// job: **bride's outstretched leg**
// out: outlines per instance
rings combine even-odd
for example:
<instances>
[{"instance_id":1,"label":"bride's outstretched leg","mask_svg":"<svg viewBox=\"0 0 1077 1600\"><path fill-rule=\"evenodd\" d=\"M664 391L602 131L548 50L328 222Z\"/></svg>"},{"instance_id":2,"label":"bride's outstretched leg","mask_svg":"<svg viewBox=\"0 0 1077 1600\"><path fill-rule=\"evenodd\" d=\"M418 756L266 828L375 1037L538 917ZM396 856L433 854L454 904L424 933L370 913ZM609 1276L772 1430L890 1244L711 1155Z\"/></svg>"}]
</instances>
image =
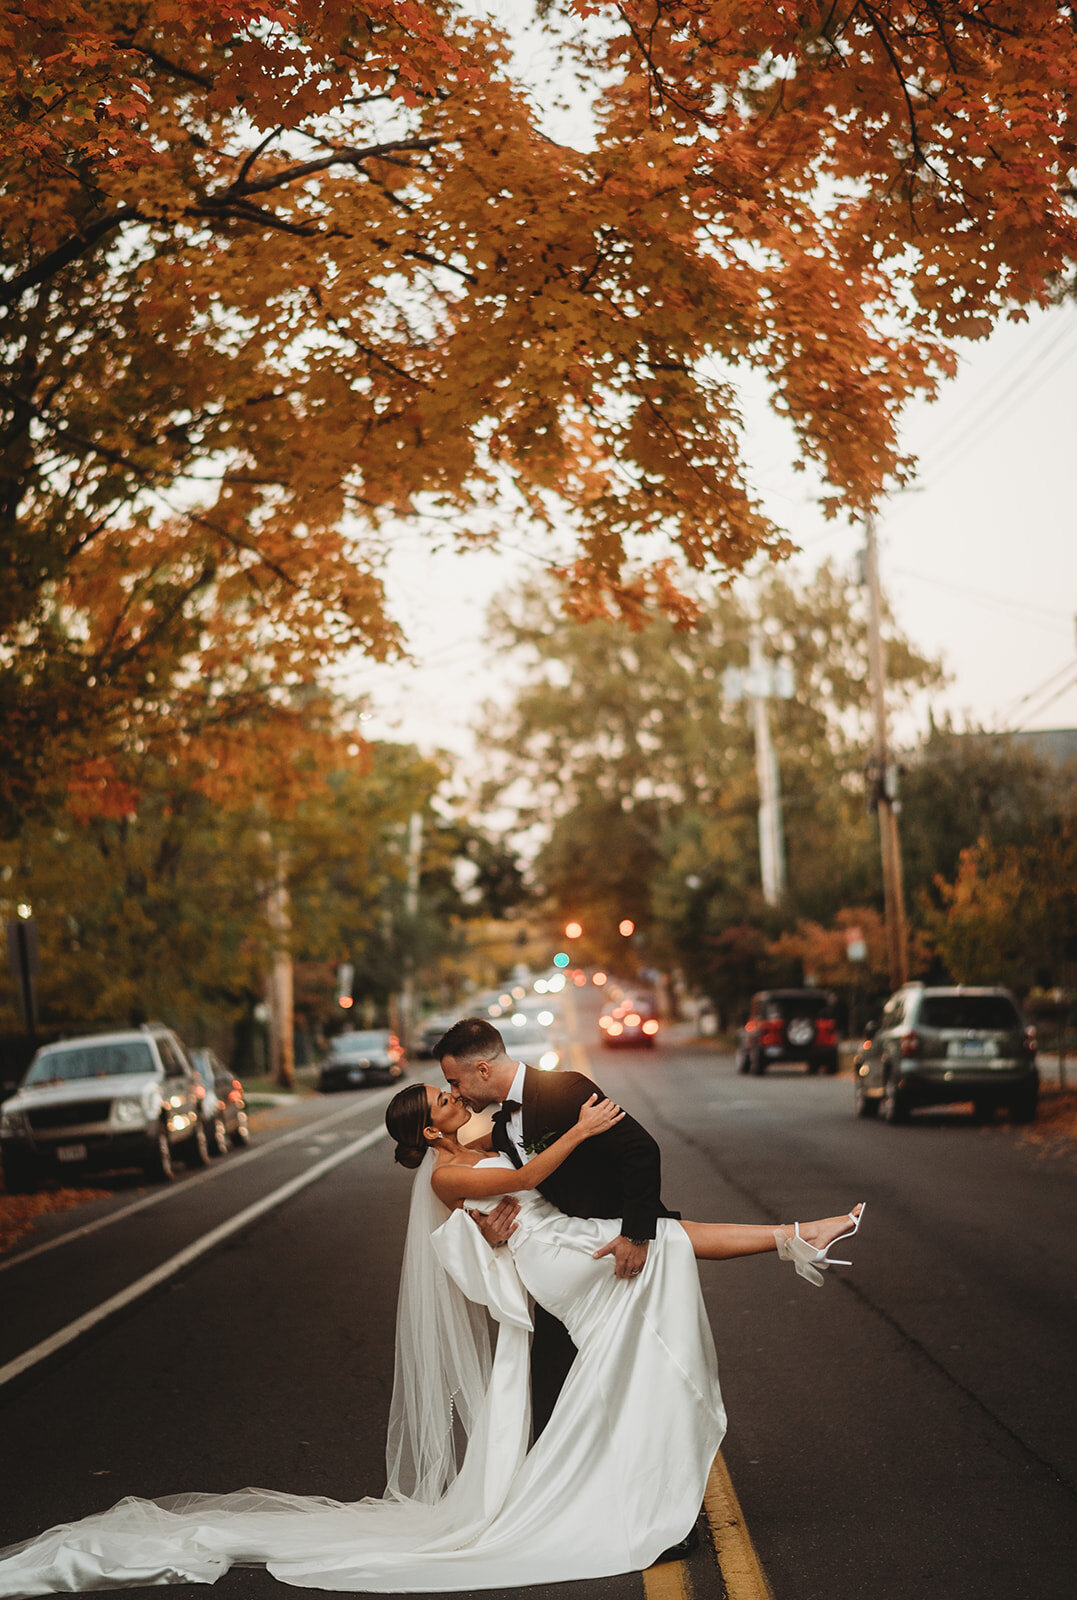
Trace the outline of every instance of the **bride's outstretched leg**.
<instances>
[{"instance_id":1,"label":"bride's outstretched leg","mask_svg":"<svg viewBox=\"0 0 1077 1600\"><path fill-rule=\"evenodd\" d=\"M776 1250L778 1234L789 1237L793 1234L793 1223L783 1224L776 1228L771 1225L704 1223L684 1221L681 1225L688 1235L697 1259L723 1260ZM818 1249L824 1249L834 1240L849 1230L850 1213L800 1224L800 1236ZM860 1209L853 1207L853 1216Z\"/></svg>"}]
</instances>

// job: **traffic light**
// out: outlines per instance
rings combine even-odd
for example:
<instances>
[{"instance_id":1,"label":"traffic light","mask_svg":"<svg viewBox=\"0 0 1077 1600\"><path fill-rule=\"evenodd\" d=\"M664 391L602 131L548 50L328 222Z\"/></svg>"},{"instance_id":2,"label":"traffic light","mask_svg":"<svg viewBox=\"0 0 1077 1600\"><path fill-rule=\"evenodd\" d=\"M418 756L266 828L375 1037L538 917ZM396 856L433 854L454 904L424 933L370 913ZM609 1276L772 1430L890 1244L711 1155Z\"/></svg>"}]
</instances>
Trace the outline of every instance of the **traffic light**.
<instances>
[{"instance_id":1,"label":"traffic light","mask_svg":"<svg viewBox=\"0 0 1077 1600\"><path fill-rule=\"evenodd\" d=\"M621 920L618 926L618 930L621 935L626 938L630 938L635 931L635 924L631 919L626 918Z\"/></svg>"},{"instance_id":2,"label":"traffic light","mask_svg":"<svg viewBox=\"0 0 1077 1600\"><path fill-rule=\"evenodd\" d=\"M569 955L564 952L559 952L554 955L553 960L554 965L559 968L565 968L569 965L570 959Z\"/></svg>"},{"instance_id":3,"label":"traffic light","mask_svg":"<svg viewBox=\"0 0 1077 1600\"><path fill-rule=\"evenodd\" d=\"M580 938L583 932L582 925L577 921L569 921L564 928L564 935L566 939L574 940Z\"/></svg>"}]
</instances>

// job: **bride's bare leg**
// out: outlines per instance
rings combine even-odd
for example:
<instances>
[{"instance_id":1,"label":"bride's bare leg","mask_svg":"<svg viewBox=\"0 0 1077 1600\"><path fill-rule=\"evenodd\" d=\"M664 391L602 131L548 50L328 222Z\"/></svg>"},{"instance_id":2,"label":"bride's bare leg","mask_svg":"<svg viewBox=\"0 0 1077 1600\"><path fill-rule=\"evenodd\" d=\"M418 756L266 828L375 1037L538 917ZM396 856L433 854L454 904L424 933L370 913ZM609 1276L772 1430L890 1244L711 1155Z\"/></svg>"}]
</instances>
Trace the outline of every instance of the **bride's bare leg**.
<instances>
[{"instance_id":1,"label":"bride's bare leg","mask_svg":"<svg viewBox=\"0 0 1077 1600\"><path fill-rule=\"evenodd\" d=\"M776 1232L788 1237L793 1233L793 1224L784 1224L777 1228L770 1225L703 1223L686 1221L681 1224L692 1243L697 1259L723 1260L776 1250ZM821 1250L850 1228L849 1214L799 1224L801 1237Z\"/></svg>"}]
</instances>

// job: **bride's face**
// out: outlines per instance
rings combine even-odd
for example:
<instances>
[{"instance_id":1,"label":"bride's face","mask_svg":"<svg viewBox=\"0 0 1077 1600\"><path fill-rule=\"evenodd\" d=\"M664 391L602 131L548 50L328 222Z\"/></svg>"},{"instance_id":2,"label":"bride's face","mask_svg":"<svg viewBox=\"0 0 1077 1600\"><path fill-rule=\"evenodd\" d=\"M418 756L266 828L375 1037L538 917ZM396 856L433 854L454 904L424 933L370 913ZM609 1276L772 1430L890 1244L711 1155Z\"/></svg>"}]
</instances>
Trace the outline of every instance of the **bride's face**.
<instances>
[{"instance_id":1,"label":"bride's face","mask_svg":"<svg viewBox=\"0 0 1077 1600\"><path fill-rule=\"evenodd\" d=\"M431 1122L436 1130L444 1135L453 1134L470 1120L472 1114L458 1094L451 1090L430 1085L426 1085Z\"/></svg>"}]
</instances>

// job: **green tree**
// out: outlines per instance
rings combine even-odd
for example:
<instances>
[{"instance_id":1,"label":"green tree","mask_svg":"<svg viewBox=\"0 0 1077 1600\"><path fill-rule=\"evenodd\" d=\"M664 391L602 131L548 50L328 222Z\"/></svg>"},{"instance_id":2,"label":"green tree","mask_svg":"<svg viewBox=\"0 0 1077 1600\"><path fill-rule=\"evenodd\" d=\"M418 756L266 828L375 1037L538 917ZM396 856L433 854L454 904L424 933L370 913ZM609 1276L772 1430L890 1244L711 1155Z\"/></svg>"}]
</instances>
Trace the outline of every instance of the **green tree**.
<instances>
[{"instance_id":1,"label":"green tree","mask_svg":"<svg viewBox=\"0 0 1077 1600\"><path fill-rule=\"evenodd\" d=\"M653 616L642 629L606 619L579 630L560 616L551 590L535 583L492 613L492 641L521 662L524 677L509 706L489 710L482 741L500 752L500 772L489 791L515 800L520 823L546 830L533 872L555 919L577 916L591 935L593 957L609 962L625 952L615 932L620 917L631 916L640 933L632 954L647 954L647 965L680 964L698 983L721 961L723 931L750 922L774 938L785 921L802 914L829 919L842 905L879 897L873 827L865 812L863 778L869 705L863 596L850 580L827 565L805 584L774 573L763 588L762 611L767 653L795 663L796 697L772 703L774 734L782 775L789 863L789 896L777 916L763 906L759 887L754 750L746 706L722 693L726 670L747 668L750 616L744 599L722 589L701 599L701 621L690 630ZM891 626L887 639L888 670L896 701L939 682L940 671Z\"/></svg>"}]
</instances>

